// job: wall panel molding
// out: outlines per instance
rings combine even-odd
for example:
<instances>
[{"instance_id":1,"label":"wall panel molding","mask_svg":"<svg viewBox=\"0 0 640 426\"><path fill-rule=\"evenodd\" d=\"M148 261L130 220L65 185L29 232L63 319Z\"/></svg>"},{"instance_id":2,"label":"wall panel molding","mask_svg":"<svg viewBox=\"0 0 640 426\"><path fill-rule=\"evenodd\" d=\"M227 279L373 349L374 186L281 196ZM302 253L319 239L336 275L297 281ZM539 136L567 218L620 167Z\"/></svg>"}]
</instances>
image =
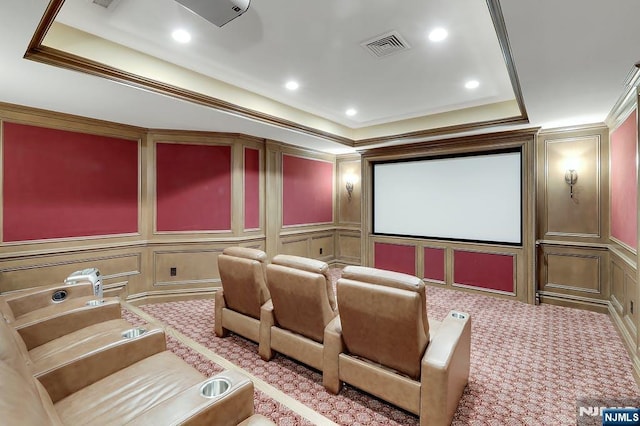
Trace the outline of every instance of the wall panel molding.
<instances>
[{"instance_id":1,"label":"wall panel molding","mask_svg":"<svg viewBox=\"0 0 640 426\"><path fill-rule=\"evenodd\" d=\"M578 241L602 243L606 244L609 230L609 186L608 182L609 166L609 133L605 126L580 128L541 132L536 143L537 153L537 229L536 234L538 239L572 242ZM568 168L575 168L578 174L578 179L573 189L574 195L570 197L570 187L565 181L565 173Z\"/></svg>"},{"instance_id":2,"label":"wall panel molding","mask_svg":"<svg viewBox=\"0 0 640 426\"><path fill-rule=\"evenodd\" d=\"M601 179L600 175L601 151L601 135L590 135L583 137L551 139L544 138L544 185L545 201L544 208L545 238L553 236L591 238L598 239L602 238L601 219ZM578 179L573 189L573 198L569 194L569 187L564 178L566 170L571 167L576 167L578 174ZM574 161L578 166L566 165Z\"/></svg>"}]
</instances>

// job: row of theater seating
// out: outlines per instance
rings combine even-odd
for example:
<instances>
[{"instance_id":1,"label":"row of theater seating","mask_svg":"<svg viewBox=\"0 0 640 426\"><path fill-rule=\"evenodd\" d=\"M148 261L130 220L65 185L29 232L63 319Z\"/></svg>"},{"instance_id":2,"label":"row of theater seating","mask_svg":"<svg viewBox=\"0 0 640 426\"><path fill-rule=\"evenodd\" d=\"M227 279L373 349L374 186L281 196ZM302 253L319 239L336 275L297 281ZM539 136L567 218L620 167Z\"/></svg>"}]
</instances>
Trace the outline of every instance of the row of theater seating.
<instances>
[{"instance_id":1,"label":"row of theater seating","mask_svg":"<svg viewBox=\"0 0 640 426\"><path fill-rule=\"evenodd\" d=\"M271 421L254 413L254 384L245 376L235 371L225 371L208 379L167 349L164 331L156 326L134 327L121 317L121 306L117 298L95 299L90 282L70 285L42 287L0 296L0 423L22 425L138 424L153 425L189 424L200 425L274 425Z\"/></svg>"},{"instance_id":2,"label":"row of theater seating","mask_svg":"<svg viewBox=\"0 0 640 426\"><path fill-rule=\"evenodd\" d=\"M215 294L215 333L222 338L231 331L258 343L259 355L269 361L277 351L321 371L325 388L333 393L339 393L343 381L420 416L420 425L450 425L468 380L470 361L471 319L467 313L452 311L440 322L427 317L424 281L414 276L365 267L349 266L344 269L334 291L327 264L317 260L287 255L277 255L269 262L264 251L240 247L230 247L217 258L223 288Z\"/></svg>"}]
</instances>

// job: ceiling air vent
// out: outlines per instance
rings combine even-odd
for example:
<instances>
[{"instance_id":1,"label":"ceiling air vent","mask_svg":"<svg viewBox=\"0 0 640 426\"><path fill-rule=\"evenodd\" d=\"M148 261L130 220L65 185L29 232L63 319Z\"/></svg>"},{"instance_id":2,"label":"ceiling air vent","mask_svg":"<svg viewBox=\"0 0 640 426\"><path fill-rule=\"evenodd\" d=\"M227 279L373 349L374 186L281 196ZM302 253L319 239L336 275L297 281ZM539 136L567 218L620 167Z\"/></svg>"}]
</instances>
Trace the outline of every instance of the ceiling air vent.
<instances>
[{"instance_id":1,"label":"ceiling air vent","mask_svg":"<svg viewBox=\"0 0 640 426\"><path fill-rule=\"evenodd\" d=\"M373 55L377 57L385 57L406 50L410 49L410 45L403 39L397 31L391 31L364 42L360 45Z\"/></svg>"},{"instance_id":2,"label":"ceiling air vent","mask_svg":"<svg viewBox=\"0 0 640 426\"><path fill-rule=\"evenodd\" d=\"M113 9L122 0L89 0L94 4L100 6L106 9Z\"/></svg>"}]
</instances>

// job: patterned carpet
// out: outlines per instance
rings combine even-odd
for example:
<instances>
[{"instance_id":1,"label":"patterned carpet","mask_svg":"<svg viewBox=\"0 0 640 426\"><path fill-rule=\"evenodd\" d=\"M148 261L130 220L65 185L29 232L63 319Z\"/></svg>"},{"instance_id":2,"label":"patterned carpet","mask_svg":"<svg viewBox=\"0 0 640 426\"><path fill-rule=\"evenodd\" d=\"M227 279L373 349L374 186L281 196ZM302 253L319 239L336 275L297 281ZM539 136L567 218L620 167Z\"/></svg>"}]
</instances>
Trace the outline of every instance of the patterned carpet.
<instances>
[{"instance_id":1,"label":"patterned carpet","mask_svg":"<svg viewBox=\"0 0 640 426\"><path fill-rule=\"evenodd\" d=\"M632 376L630 359L607 315L550 305L537 306L430 286L427 291L428 315L436 319L443 318L451 308L471 313L473 322L470 382L466 389L453 421L454 425L571 425L576 423L576 399L581 398L617 398L640 397L640 392ZM188 301L143 305L143 311L330 419L341 425L417 425L419 418L346 385L339 395L332 395L324 390L320 373L281 355L268 362L262 361L257 353L257 345L235 335L221 340L213 334L214 300ZM256 411L271 418L279 424L305 424L305 420L256 390ZM174 339L168 339L168 347L208 376L222 368Z\"/></svg>"}]
</instances>

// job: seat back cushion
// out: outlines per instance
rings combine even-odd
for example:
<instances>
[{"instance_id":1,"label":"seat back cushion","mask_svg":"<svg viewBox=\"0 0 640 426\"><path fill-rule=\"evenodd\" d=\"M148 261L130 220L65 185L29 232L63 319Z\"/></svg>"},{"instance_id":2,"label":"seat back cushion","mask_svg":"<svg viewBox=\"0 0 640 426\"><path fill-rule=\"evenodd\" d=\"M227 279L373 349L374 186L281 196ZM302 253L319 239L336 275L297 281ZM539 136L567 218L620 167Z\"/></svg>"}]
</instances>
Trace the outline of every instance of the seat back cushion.
<instances>
[{"instance_id":1,"label":"seat back cushion","mask_svg":"<svg viewBox=\"0 0 640 426\"><path fill-rule=\"evenodd\" d=\"M7 322L11 323L11 322L15 321L15 317L13 313L11 308L4 297L0 297L0 319L2 319Z\"/></svg>"},{"instance_id":2,"label":"seat back cushion","mask_svg":"<svg viewBox=\"0 0 640 426\"><path fill-rule=\"evenodd\" d=\"M343 272L341 277L347 279L396 288L405 290L417 292L423 300L424 308L421 313L424 330L427 336L427 341L429 338L429 325L426 306L426 291L424 281L417 277L402 273L374 268L368 267L350 265L344 268Z\"/></svg>"},{"instance_id":3,"label":"seat back cushion","mask_svg":"<svg viewBox=\"0 0 640 426\"><path fill-rule=\"evenodd\" d=\"M350 280L342 278L337 283L338 308L340 313L343 340L348 353L394 370L417 380L421 370L421 360L428 342L428 336L425 332L421 312L424 308L422 297L418 292Z\"/></svg>"},{"instance_id":4,"label":"seat back cushion","mask_svg":"<svg viewBox=\"0 0 640 426\"><path fill-rule=\"evenodd\" d=\"M4 362L12 369L26 378L32 377L31 360L28 351L24 342L16 330L11 325L7 324L4 320L0 320L0 362Z\"/></svg>"},{"instance_id":5,"label":"seat back cushion","mask_svg":"<svg viewBox=\"0 0 640 426\"><path fill-rule=\"evenodd\" d=\"M325 326L335 317L336 313L331 307L327 293L325 276L321 274L293 268L272 263L267 266L267 281L272 299L274 316L278 327L294 332L321 343L323 342Z\"/></svg>"},{"instance_id":6,"label":"seat back cushion","mask_svg":"<svg viewBox=\"0 0 640 426\"><path fill-rule=\"evenodd\" d=\"M290 255L278 255L273 258L272 263L297 269L303 270L314 273L323 275L325 279L325 283L327 290L327 296L331 307L334 312L337 308L335 293L330 275L329 274L329 267L327 263L319 260Z\"/></svg>"},{"instance_id":7,"label":"seat back cushion","mask_svg":"<svg viewBox=\"0 0 640 426\"><path fill-rule=\"evenodd\" d=\"M224 299L228 308L248 316L259 319L260 315L260 308L270 297L265 281L265 277L263 269L263 263L259 260L242 257L231 256L224 254L218 256L218 265L223 289Z\"/></svg>"},{"instance_id":8,"label":"seat back cushion","mask_svg":"<svg viewBox=\"0 0 640 426\"><path fill-rule=\"evenodd\" d=\"M25 377L5 362L0 361L0 413L2 413L1 424L12 425L30 426L53 425L63 425L57 415L49 398L35 378L31 377Z\"/></svg>"}]
</instances>

